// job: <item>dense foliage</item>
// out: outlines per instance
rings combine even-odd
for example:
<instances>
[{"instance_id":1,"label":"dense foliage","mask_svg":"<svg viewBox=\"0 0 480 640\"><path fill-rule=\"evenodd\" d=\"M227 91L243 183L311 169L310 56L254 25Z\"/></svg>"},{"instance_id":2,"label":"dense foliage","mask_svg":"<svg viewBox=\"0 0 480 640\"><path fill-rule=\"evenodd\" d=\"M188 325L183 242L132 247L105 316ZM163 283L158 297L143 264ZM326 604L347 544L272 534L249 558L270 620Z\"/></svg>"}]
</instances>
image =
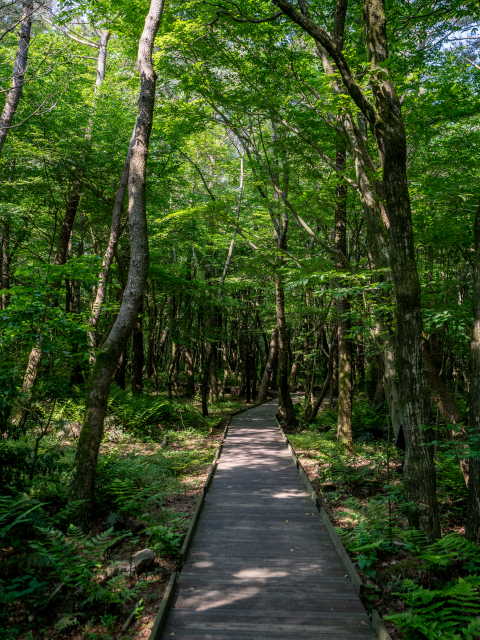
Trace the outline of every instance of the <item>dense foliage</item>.
<instances>
[{"instance_id":1,"label":"dense foliage","mask_svg":"<svg viewBox=\"0 0 480 640\"><path fill-rule=\"evenodd\" d=\"M149 583L123 574L104 577L113 548L129 553L148 544L160 562L173 562L189 519L177 496L198 489L197 476L213 456L210 438L231 409L279 394L279 414L295 445L314 461L310 476L324 494L349 551L373 589L372 600L408 638L478 638L480 504L480 219L478 177L480 64L477 3L468 1L288 0L233 2L90 0L72 1L0 0L0 176L1 272L0 295L0 621L11 637L31 632L37 619L67 635L77 626L97 619L103 634L120 633L120 605L129 600L140 617L142 593ZM402 580L381 577L380 564L395 561L405 567ZM162 504L173 495L180 503L166 512ZM176 446L161 449L165 434Z\"/></svg>"}]
</instances>

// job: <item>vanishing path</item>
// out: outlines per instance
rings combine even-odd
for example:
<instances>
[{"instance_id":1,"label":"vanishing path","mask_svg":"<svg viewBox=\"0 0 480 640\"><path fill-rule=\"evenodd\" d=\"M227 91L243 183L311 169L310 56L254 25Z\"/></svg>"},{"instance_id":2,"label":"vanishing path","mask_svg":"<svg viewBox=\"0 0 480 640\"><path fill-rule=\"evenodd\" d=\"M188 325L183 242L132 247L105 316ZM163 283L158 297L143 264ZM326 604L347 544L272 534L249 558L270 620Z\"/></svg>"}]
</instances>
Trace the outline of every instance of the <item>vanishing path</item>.
<instances>
[{"instance_id":1,"label":"vanishing path","mask_svg":"<svg viewBox=\"0 0 480 640\"><path fill-rule=\"evenodd\" d=\"M167 620L161 636L163 640L171 637L192 640L280 640L373 639L377 637L340 558L298 473L274 419L278 406L276 401L253 408L233 418L229 427L228 436L203 508L188 556L180 576Z\"/></svg>"}]
</instances>

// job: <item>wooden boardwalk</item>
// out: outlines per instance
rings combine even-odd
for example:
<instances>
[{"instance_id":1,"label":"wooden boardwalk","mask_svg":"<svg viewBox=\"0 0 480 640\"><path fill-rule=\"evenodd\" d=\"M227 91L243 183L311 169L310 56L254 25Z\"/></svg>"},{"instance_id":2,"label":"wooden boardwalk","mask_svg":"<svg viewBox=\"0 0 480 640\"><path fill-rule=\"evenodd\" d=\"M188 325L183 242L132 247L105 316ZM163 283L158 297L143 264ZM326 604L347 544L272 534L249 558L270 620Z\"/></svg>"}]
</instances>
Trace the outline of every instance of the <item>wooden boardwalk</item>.
<instances>
[{"instance_id":1,"label":"wooden boardwalk","mask_svg":"<svg viewBox=\"0 0 480 640\"><path fill-rule=\"evenodd\" d=\"M300 478L274 419L279 406L273 402L253 408L233 418L229 428L227 440L204 505L193 541L180 576L161 638L183 638L191 640L251 640L352 639L373 640L377 636L326 529Z\"/></svg>"}]
</instances>

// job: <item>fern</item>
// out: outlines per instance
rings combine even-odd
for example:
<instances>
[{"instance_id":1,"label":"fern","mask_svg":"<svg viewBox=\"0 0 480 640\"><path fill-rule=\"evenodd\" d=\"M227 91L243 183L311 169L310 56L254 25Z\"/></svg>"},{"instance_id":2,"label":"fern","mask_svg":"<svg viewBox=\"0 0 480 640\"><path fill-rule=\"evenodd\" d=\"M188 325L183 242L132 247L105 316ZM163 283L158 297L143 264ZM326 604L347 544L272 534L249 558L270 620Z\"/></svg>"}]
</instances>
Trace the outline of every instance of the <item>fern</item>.
<instances>
[{"instance_id":1,"label":"fern","mask_svg":"<svg viewBox=\"0 0 480 640\"><path fill-rule=\"evenodd\" d=\"M419 558L425 561L429 569L445 569L453 565L469 559L469 565L463 567L471 572L480 568L475 565L480 565L480 548L465 538L455 533L451 533L427 547L424 552L419 555Z\"/></svg>"},{"instance_id":2,"label":"fern","mask_svg":"<svg viewBox=\"0 0 480 640\"><path fill-rule=\"evenodd\" d=\"M441 638L456 640L474 640L480 633L480 622L477 618L480 607L480 576L469 576L465 578L460 578L442 589L431 590L415 584L412 580L405 580L402 584L404 591L394 594L401 596L405 604L410 610L406 613L390 615L385 617L407 632L406 638L424 637L430 640Z\"/></svg>"}]
</instances>

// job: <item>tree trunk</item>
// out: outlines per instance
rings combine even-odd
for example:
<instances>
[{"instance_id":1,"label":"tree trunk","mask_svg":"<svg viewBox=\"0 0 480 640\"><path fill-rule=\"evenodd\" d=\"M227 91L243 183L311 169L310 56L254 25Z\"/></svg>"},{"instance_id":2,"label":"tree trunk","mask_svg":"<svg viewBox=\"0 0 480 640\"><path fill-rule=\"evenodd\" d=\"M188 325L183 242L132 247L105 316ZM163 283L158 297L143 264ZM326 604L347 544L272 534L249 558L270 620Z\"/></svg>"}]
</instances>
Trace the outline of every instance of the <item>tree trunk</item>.
<instances>
[{"instance_id":1,"label":"tree trunk","mask_svg":"<svg viewBox=\"0 0 480 640\"><path fill-rule=\"evenodd\" d=\"M67 261L68 252L72 231L81 197L83 182L82 172L78 172L75 178L72 186L72 190L68 198L65 213L60 230L57 245L54 261L54 265L64 265ZM105 74L105 67L106 45L109 38L102 34L97 61L97 79L96 88L98 88L100 78L100 83L103 82ZM38 380L39 372L34 375L32 371L30 376L25 376L22 387L24 396L23 405L28 406L31 390ZM32 349L29 360L29 366L35 362L39 364L41 360L36 352L42 347L40 341ZM23 409L20 405L15 413L13 421L24 421ZM89 134L90 124L87 130L87 137Z\"/></svg>"},{"instance_id":2,"label":"tree trunk","mask_svg":"<svg viewBox=\"0 0 480 640\"><path fill-rule=\"evenodd\" d=\"M296 423L293 405L289 390L288 379L288 350L286 328L284 294L283 283L281 274L277 271L275 274L276 294L276 309L277 317L278 339L279 382L279 416L286 425L292 425Z\"/></svg>"},{"instance_id":3,"label":"tree trunk","mask_svg":"<svg viewBox=\"0 0 480 640\"><path fill-rule=\"evenodd\" d=\"M205 355L203 363L202 380L201 388L202 402L202 414L203 418L208 417L208 383L210 372L210 364L213 357L213 351L210 343L208 341L206 344Z\"/></svg>"},{"instance_id":4,"label":"tree trunk","mask_svg":"<svg viewBox=\"0 0 480 640\"><path fill-rule=\"evenodd\" d=\"M469 481L469 463L468 459L462 456L462 450L466 445L461 443L466 441L468 436L467 432L463 429L459 431L449 429L449 425L457 425L466 422L454 399L440 377L434 355L431 351L429 346L424 340L423 349L423 360L425 380L431 395L445 421L446 425L449 430L452 440L458 442L457 449L460 464L465 481L468 487Z\"/></svg>"},{"instance_id":5,"label":"tree trunk","mask_svg":"<svg viewBox=\"0 0 480 640\"><path fill-rule=\"evenodd\" d=\"M210 403L218 402L219 395L216 371L216 345L212 343L211 347L212 353L209 370L210 370L209 376L210 382Z\"/></svg>"},{"instance_id":6,"label":"tree trunk","mask_svg":"<svg viewBox=\"0 0 480 640\"><path fill-rule=\"evenodd\" d=\"M297 377L300 371L301 366L301 362L303 354L298 348L293 356L293 363L291 369L290 376L290 380L289 387L291 392L295 392L297 389Z\"/></svg>"},{"instance_id":7,"label":"tree trunk","mask_svg":"<svg viewBox=\"0 0 480 640\"><path fill-rule=\"evenodd\" d=\"M143 385L144 346L143 339L143 320L142 316L143 312L143 305L142 303L132 333L132 349L131 372L131 383L132 393L135 395L139 395L142 393Z\"/></svg>"},{"instance_id":8,"label":"tree trunk","mask_svg":"<svg viewBox=\"0 0 480 640\"><path fill-rule=\"evenodd\" d=\"M385 397L384 374L384 367L383 360L380 355L376 355L374 359L376 363L376 367L375 371L376 373L375 386L373 390L373 395L370 391L369 395L372 403L372 407L375 408L383 401Z\"/></svg>"},{"instance_id":9,"label":"tree trunk","mask_svg":"<svg viewBox=\"0 0 480 640\"><path fill-rule=\"evenodd\" d=\"M255 402L257 397L257 352L258 352L257 348L256 341L252 340L252 386L251 397L253 402Z\"/></svg>"},{"instance_id":10,"label":"tree trunk","mask_svg":"<svg viewBox=\"0 0 480 640\"><path fill-rule=\"evenodd\" d=\"M186 370L187 380L186 397L191 398L195 396L195 386L194 369L193 360L189 348L185 347L184 353L185 359Z\"/></svg>"},{"instance_id":11,"label":"tree trunk","mask_svg":"<svg viewBox=\"0 0 480 640\"><path fill-rule=\"evenodd\" d=\"M352 353L351 342L346 334L349 329L349 323L345 316L349 309L349 305L348 300L344 297L337 299L338 325L338 403L337 401L338 413L337 440L339 444L344 445L348 451L353 452L352 419L353 390L352 379Z\"/></svg>"},{"instance_id":12,"label":"tree trunk","mask_svg":"<svg viewBox=\"0 0 480 640\"><path fill-rule=\"evenodd\" d=\"M472 282L472 297L474 321L471 343L471 371L470 394L470 417L469 422L470 436L477 439L476 451L469 464L469 494L467 511L466 534L467 539L478 544L480 539L480 454L478 450L478 438L480 434L480 201L475 220L475 258Z\"/></svg>"},{"instance_id":13,"label":"tree trunk","mask_svg":"<svg viewBox=\"0 0 480 640\"><path fill-rule=\"evenodd\" d=\"M128 343L125 348L121 353L119 359L114 375L114 381L121 389L126 390L126 367L128 351Z\"/></svg>"},{"instance_id":14,"label":"tree trunk","mask_svg":"<svg viewBox=\"0 0 480 640\"><path fill-rule=\"evenodd\" d=\"M164 0L152 0L139 44L138 63L141 81L141 86L134 142L132 146L129 181L129 211L131 258L127 284L123 296L121 308L112 331L97 355L97 359L89 381L84 421L77 448L73 471L72 496L73 500L87 500L83 509L83 521L89 524L92 514L96 468L112 377L121 353L132 331L140 309L147 280L149 263L145 189L146 179L146 167L155 101L156 76L152 62L152 53L155 39L161 20Z\"/></svg>"},{"instance_id":15,"label":"tree trunk","mask_svg":"<svg viewBox=\"0 0 480 640\"><path fill-rule=\"evenodd\" d=\"M278 335L278 328L273 328L271 334L270 343L268 355L259 390L257 400L258 403L262 403L266 401L273 365L277 351Z\"/></svg>"},{"instance_id":16,"label":"tree trunk","mask_svg":"<svg viewBox=\"0 0 480 640\"><path fill-rule=\"evenodd\" d=\"M399 394L404 413L406 447L404 478L406 498L413 506L409 509L409 523L421 529L430 541L439 538L441 534L436 493L436 476L432 447L425 446L425 432L422 427L424 422L425 389L422 366L422 341L421 292L415 257L411 211L406 168L406 137L399 98L388 74L377 65L388 58L384 0L366 0L364 4L364 15L367 27L368 59L377 79L372 85L375 103L379 115L369 121L377 142L383 169L383 189L390 226L391 262L396 303L395 363L399 387Z\"/></svg>"},{"instance_id":17,"label":"tree trunk","mask_svg":"<svg viewBox=\"0 0 480 640\"><path fill-rule=\"evenodd\" d=\"M92 351L90 358L90 362L93 366L95 359L94 351L98 345L97 330L102 308L106 295L109 272L114 258L121 232L121 220L123 209L123 205L128 184L132 146L135 136L135 129L134 129L123 168L116 197L112 215L111 227L109 239L102 263L95 299L89 321L89 340Z\"/></svg>"},{"instance_id":18,"label":"tree trunk","mask_svg":"<svg viewBox=\"0 0 480 640\"><path fill-rule=\"evenodd\" d=\"M327 366L327 373L322 390L313 407L312 411L310 415L309 422L311 422L315 418L326 395L327 390L332 378L334 364L335 354L337 350L337 341L331 341L330 347L330 351Z\"/></svg>"},{"instance_id":19,"label":"tree trunk","mask_svg":"<svg viewBox=\"0 0 480 640\"><path fill-rule=\"evenodd\" d=\"M22 95L28 59L29 47L34 8L32 0L25 0L22 4L22 14L19 32L19 40L15 60L11 86L8 92L7 97L0 119L0 156L1 156L5 141L7 136Z\"/></svg>"},{"instance_id":20,"label":"tree trunk","mask_svg":"<svg viewBox=\"0 0 480 640\"><path fill-rule=\"evenodd\" d=\"M352 379L352 346L347 334L350 328L347 316L350 306L347 297L341 295L337 300L338 340L338 414L337 441L353 454L352 417L353 390ZM335 247L347 257L347 185L341 180L337 187L337 201L335 209ZM336 158L336 165L340 170L344 171L346 167L346 149L344 144L340 144L337 149ZM340 271L345 270L342 260L336 259L336 268Z\"/></svg>"},{"instance_id":21,"label":"tree trunk","mask_svg":"<svg viewBox=\"0 0 480 640\"><path fill-rule=\"evenodd\" d=\"M242 313L242 322L240 328L239 342L240 346L241 368L241 377L239 398L245 397L247 380L248 356L248 312L246 308Z\"/></svg>"}]
</instances>

